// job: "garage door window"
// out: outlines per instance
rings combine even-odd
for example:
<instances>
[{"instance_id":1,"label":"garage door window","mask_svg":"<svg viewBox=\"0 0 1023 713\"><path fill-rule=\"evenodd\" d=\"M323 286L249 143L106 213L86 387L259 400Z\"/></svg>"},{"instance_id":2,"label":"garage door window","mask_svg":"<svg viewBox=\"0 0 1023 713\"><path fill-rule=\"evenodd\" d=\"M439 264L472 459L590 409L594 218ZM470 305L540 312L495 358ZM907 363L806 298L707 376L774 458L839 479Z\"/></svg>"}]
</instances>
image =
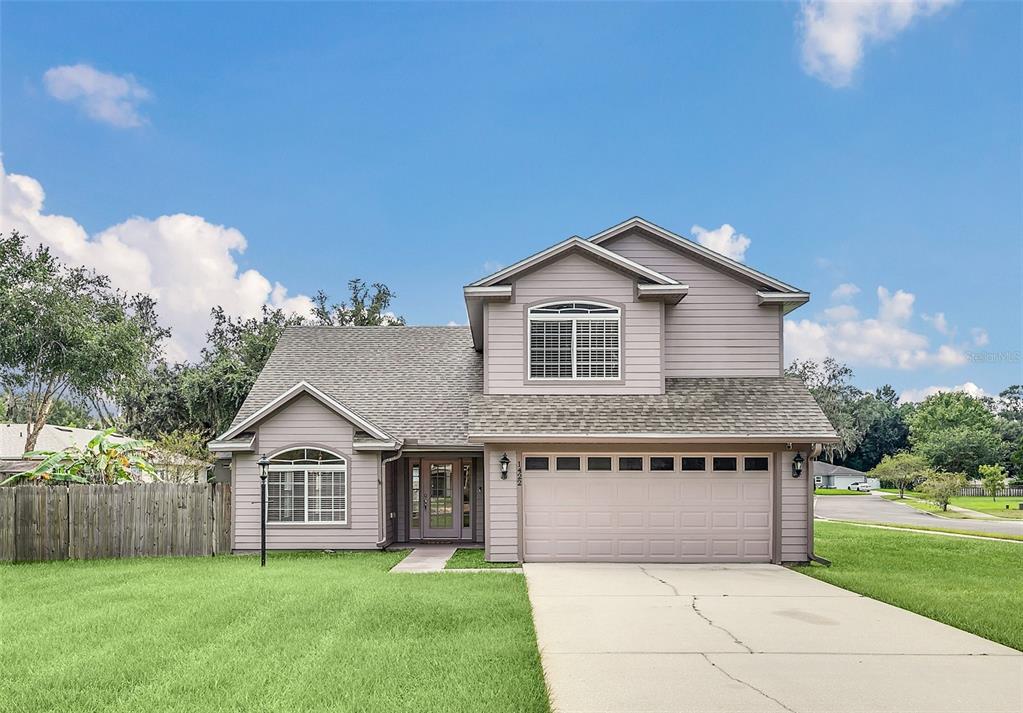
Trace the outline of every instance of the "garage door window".
<instances>
[{"instance_id":1,"label":"garage door window","mask_svg":"<svg viewBox=\"0 0 1023 713\"><path fill-rule=\"evenodd\" d=\"M559 471L579 471L581 468L581 461L580 457L556 457L556 469Z\"/></svg>"},{"instance_id":2,"label":"garage door window","mask_svg":"<svg viewBox=\"0 0 1023 713\"><path fill-rule=\"evenodd\" d=\"M549 457L525 457L525 469L528 471L545 471L549 470Z\"/></svg>"},{"instance_id":3,"label":"garage door window","mask_svg":"<svg viewBox=\"0 0 1023 713\"><path fill-rule=\"evenodd\" d=\"M650 459L650 471L674 471L674 465L675 459L671 456L652 456Z\"/></svg>"},{"instance_id":4,"label":"garage door window","mask_svg":"<svg viewBox=\"0 0 1023 713\"><path fill-rule=\"evenodd\" d=\"M612 471L612 461L611 457L587 457L587 470L592 471Z\"/></svg>"},{"instance_id":5,"label":"garage door window","mask_svg":"<svg viewBox=\"0 0 1023 713\"><path fill-rule=\"evenodd\" d=\"M714 471L737 471L737 457L713 457L713 467Z\"/></svg>"},{"instance_id":6,"label":"garage door window","mask_svg":"<svg viewBox=\"0 0 1023 713\"><path fill-rule=\"evenodd\" d=\"M681 457L681 471L706 471L706 457Z\"/></svg>"},{"instance_id":7,"label":"garage door window","mask_svg":"<svg viewBox=\"0 0 1023 713\"><path fill-rule=\"evenodd\" d=\"M744 457L744 470L748 472L751 471L769 471L769 459L766 457Z\"/></svg>"},{"instance_id":8,"label":"garage door window","mask_svg":"<svg viewBox=\"0 0 1023 713\"><path fill-rule=\"evenodd\" d=\"M619 457L619 471L643 471L643 457Z\"/></svg>"}]
</instances>

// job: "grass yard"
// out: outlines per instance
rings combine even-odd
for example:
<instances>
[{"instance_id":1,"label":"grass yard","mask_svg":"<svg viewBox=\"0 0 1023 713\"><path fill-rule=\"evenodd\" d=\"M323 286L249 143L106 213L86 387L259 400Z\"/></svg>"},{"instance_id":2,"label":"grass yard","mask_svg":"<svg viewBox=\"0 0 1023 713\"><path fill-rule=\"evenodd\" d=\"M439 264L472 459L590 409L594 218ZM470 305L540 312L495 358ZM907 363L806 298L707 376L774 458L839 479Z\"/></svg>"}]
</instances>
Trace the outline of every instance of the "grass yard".
<instances>
[{"instance_id":1,"label":"grass yard","mask_svg":"<svg viewBox=\"0 0 1023 713\"><path fill-rule=\"evenodd\" d=\"M922 530L933 532L946 533L971 536L997 540L1006 540L1023 542L1023 535L1019 535L968 530L953 529L948 527L943 527L921 526L913 524L891 523L876 521L871 522L865 521L856 521L862 525L878 525L891 528L913 530ZM832 520L836 522L843 522L840 520Z\"/></svg>"},{"instance_id":2,"label":"grass yard","mask_svg":"<svg viewBox=\"0 0 1023 713\"><path fill-rule=\"evenodd\" d=\"M445 565L445 569L491 569L512 568L520 566L518 563L509 563L489 562L484 559L485 554L483 549L479 548L458 548Z\"/></svg>"},{"instance_id":3,"label":"grass yard","mask_svg":"<svg viewBox=\"0 0 1023 713\"><path fill-rule=\"evenodd\" d=\"M331 554L272 554L264 571L254 556L107 560L0 565L0 709L28 713L39 711L339 711L549 711L524 578L520 575L389 574L387 570L403 558L403 551Z\"/></svg>"},{"instance_id":4,"label":"grass yard","mask_svg":"<svg viewBox=\"0 0 1023 713\"><path fill-rule=\"evenodd\" d=\"M817 488L814 492L815 495L833 496L852 495L869 495L869 493L862 491L851 491L846 489L824 488Z\"/></svg>"},{"instance_id":5,"label":"grass yard","mask_svg":"<svg viewBox=\"0 0 1023 713\"><path fill-rule=\"evenodd\" d=\"M817 554L834 562L831 568L815 565L795 567L796 571L923 615L1023 651L1023 550L1019 544L874 529L818 520L815 524L815 546Z\"/></svg>"},{"instance_id":6,"label":"grass yard","mask_svg":"<svg viewBox=\"0 0 1023 713\"><path fill-rule=\"evenodd\" d=\"M1014 519L1023 519L1023 510L1019 510L1019 503L1023 502L1023 498L1015 497L1000 497L993 501L990 496L964 496L952 498L950 502L953 505L1000 517ZM1008 511L1006 505L1010 506Z\"/></svg>"}]
</instances>

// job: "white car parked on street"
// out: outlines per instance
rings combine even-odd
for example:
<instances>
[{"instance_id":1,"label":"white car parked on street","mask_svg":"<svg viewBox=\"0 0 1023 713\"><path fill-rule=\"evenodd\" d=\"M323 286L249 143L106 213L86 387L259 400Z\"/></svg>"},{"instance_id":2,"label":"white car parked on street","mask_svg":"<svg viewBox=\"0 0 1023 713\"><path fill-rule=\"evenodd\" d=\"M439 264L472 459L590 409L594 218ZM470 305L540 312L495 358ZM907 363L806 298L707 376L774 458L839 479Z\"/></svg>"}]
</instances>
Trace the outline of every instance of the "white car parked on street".
<instances>
[{"instance_id":1,"label":"white car parked on street","mask_svg":"<svg viewBox=\"0 0 1023 713\"><path fill-rule=\"evenodd\" d=\"M868 482L855 482L848 485L847 488L848 490L852 491L871 492L871 487Z\"/></svg>"}]
</instances>

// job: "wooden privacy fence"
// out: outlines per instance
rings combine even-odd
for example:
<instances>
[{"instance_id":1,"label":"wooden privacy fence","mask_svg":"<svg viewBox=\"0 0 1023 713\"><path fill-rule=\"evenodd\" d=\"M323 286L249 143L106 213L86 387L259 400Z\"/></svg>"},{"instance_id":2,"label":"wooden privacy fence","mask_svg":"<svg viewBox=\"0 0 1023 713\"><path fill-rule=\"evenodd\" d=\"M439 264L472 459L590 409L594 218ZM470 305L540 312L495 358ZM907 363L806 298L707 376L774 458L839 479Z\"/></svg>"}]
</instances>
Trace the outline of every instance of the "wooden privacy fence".
<instances>
[{"instance_id":1,"label":"wooden privacy fence","mask_svg":"<svg viewBox=\"0 0 1023 713\"><path fill-rule=\"evenodd\" d=\"M116 485L24 485L0 488L0 561L20 561L109 558L151 556L204 556L231 553L230 485L209 483L127 483Z\"/></svg>"},{"instance_id":2,"label":"wooden privacy fence","mask_svg":"<svg viewBox=\"0 0 1023 713\"><path fill-rule=\"evenodd\" d=\"M980 486L967 486L959 490L959 496L991 496ZM1006 487L997 491L997 497L1023 497L1023 487Z\"/></svg>"}]
</instances>

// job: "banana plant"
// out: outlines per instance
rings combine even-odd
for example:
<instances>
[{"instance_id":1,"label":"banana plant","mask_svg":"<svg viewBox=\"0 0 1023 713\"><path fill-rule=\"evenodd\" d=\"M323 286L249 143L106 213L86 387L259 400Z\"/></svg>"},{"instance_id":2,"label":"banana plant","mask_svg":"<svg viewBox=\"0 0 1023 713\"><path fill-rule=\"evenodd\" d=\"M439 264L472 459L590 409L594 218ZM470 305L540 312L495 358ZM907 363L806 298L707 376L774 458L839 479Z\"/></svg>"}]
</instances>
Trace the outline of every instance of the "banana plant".
<instances>
[{"instance_id":1,"label":"banana plant","mask_svg":"<svg viewBox=\"0 0 1023 713\"><path fill-rule=\"evenodd\" d=\"M152 457L151 444L143 440L115 441L110 438L116 429L110 427L94 436L84 447L73 446L59 451L32 451L24 454L23 458L43 458L33 469L12 476L4 481L0 485L30 481L88 483L102 483L109 484L135 480L141 474L155 475L155 470L150 461Z\"/></svg>"}]
</instances>

